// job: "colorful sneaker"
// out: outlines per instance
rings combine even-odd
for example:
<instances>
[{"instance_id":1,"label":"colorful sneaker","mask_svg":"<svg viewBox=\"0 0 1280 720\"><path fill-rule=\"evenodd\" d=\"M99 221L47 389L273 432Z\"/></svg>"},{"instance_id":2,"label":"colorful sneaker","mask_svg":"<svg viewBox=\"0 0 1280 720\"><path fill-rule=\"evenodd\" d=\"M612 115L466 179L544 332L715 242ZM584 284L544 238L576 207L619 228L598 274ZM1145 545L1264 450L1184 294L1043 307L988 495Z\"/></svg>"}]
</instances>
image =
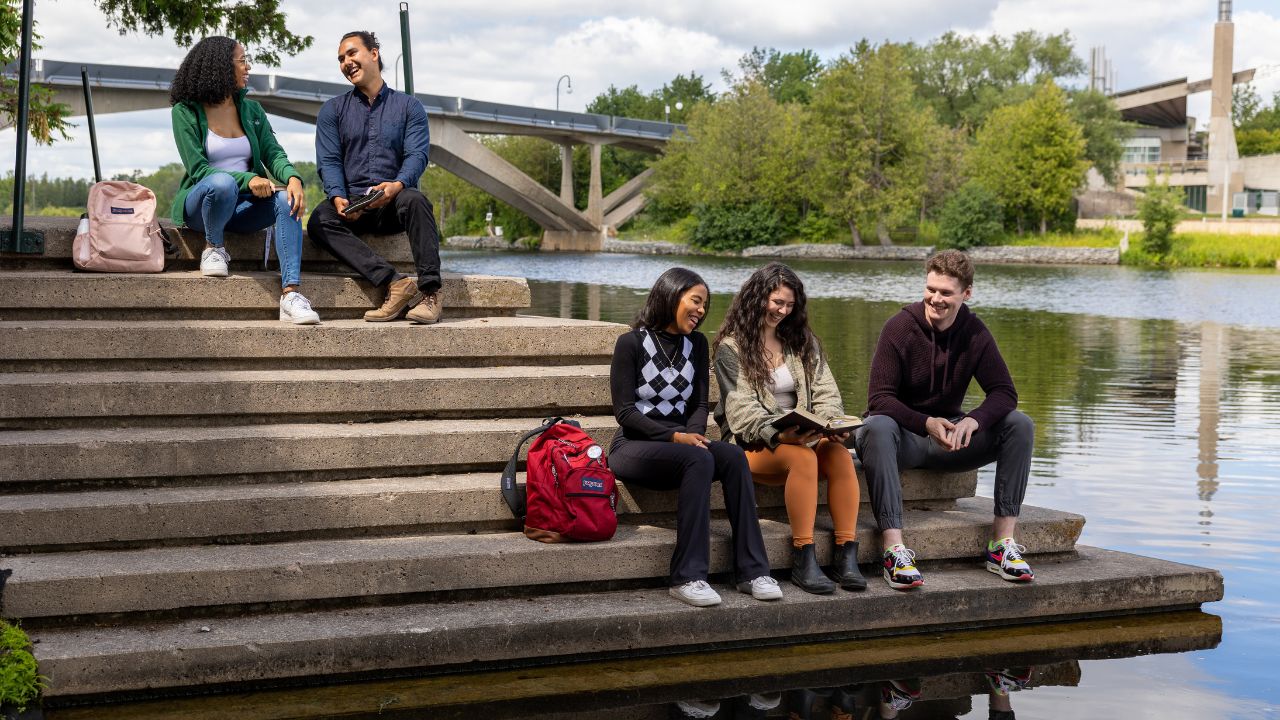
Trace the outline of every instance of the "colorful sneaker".
<instances>
[{"instance_id":1,"label":"colorful sneaker","mask_svg":"<svg viewBox=\"0 0 1280 720\"><path fill-rule=\"evenodd\" d=\"M1025 551L1025 547L1018 544L1010 536L997 542L989 542L986 554L986 569L1005 580L1017 582L1026 582L1034 579L1034 574L1021 555Z\"/></svg>"},{"instance_id":2,"label":"colorful sneaker","mask_svg":"<svg viewBox=\"0 0 1280 720\"><path fill-rule=\"evenodd\" d=\"M669 587L669 592L672 596L695 607L706 607L720 604L722 600L719 594L704 580L695 580L676 586Z\"/></svg>"},{"instance_id":3,"label":"colorful sneaker","mask_svg":"<svg viewBox=\"0 0 1280 720\"><path fill-rule=\"evenodd\" d=\"M216 277L228 277L230 257L224 247L207 247L201 254L200 271L203 276Z\"/></svg>"},{"instance_id":4,"label":"colorful sneaker","mask_svg":"<svg viewBox=\"0 0 1280 720\"><path fill-rule=\"evenodd\" d=\"M308 300L297 291L292 291L281 297L279 304L279 320L301 325L319 324L320 320L319 316L312 308Z\"/></svg>"},{"instance_id":5,"label":"colorful sneaker","mask_svg":"<svg viewBox=\"0 0 1280 720\"><path fill-rule=\"evenodd\" d=\"M1029 667L987 671L985 675L988 684L993 692L998 695L1006 695L1011 692L1015 692L1025 689L1031 677L1033 668Z\"/></svg>"},{"instance_id":6,"label":"colorful sneaker","mask_svg":"<svg viewBox=\"0 0 1280 720\"><path fill-rule=\"evenodd\" d=\"M885 580L892 588L902 590L914 588L923 585L924 581L921 573L914 565L916 554L901 544L896 544L883 553L883 572Z\"/></svg>"},{"instance_id":7,"label":"colorful sneaker","mask_svg":"<svg viewBox=\"0 0 1280 720\"><path fill-rule=\"evenodd\" d=\"M896 711L906 710L920 697L920 687L918 681L909 679L887 681L880 683L881 703Z\"/></svg>"},{"instance_id":8,"label":"colorful sneaker","mask_svg":"<svg viewBox=\"0 0 1280 720\"><path fill-rule=\"evenodd\" d=\"M783 599L783 593L776 579L768 575L762 575L748 582L737 583L737 589L741 592L752 595L756 600L767 601Z\"/></svg>"}]
</instances>

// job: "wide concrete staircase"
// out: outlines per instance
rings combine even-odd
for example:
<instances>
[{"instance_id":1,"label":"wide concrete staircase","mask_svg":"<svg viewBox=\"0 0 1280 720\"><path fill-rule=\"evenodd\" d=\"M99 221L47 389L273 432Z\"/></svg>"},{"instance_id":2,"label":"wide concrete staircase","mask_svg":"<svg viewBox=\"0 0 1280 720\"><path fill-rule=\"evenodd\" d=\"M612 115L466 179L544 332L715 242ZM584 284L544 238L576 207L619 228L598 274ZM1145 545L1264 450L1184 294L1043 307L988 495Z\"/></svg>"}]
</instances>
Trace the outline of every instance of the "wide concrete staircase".
<instances>
[{"instance_id":1,"label":"wide concrete staircase","mask_svg":"<svg viewBox=\"0 0 1280 720\"><path fill-rule=\"evenodd\" d=\"M920 592L896 594L875 577L868 591L812 597L784 583L785 601L761 604L722 585L723 606L699 610L677 603L662 587L674 541L672 496L624 487L619 534L607 543L544 545L525 539L500 498L497 475L520 435L550 415L573 415L604 446L616 429L609 410L608 362L621 325L518 315L530 300L522 279L448 275L445 280L446 321L432 327L356 320L376 300L371 289L345 275L325 275L304 264L304 287L324 323L300 328L275 321L278 280L271 272L241 270L222 280L183 270L153 276L74 274L53 240L44 260L0 261L0 568L12 571L0 593L0 617L19 619L32 634L51 701L92 695L217 688L569 660L602 654L636 654L832 637L857 637L1196 606L1222 597L1221 577L1213 571L1075 545L1085 519L1069 513L1026 507L1018 536L1035 553L1036 583L1017 588L984 571L976 557L989 531L991 500L974 497L976 474L904 473L911 544L925 560L929 584ZM758 492L770 562L783 578L789 563L789 532L780 491ZM711 570L719 581L731 570L727 521L716 518ZM859 526L863 563L875 561L872 519L864 511ZM818 558L830 559L830 526L819 531Z\"/></svg>"}]
</instances>

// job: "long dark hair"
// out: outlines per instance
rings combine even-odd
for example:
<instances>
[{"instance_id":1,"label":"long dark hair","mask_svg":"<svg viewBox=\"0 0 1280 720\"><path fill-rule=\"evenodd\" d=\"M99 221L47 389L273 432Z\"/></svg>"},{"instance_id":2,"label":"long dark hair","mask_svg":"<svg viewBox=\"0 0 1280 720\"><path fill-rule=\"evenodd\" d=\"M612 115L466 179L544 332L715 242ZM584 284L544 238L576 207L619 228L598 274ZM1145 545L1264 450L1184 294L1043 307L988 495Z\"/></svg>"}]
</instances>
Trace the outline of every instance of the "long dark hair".
<instances>
[{"instance_id":1,"label":"long dark hair","mask_svg":"<svg viewBox=\"0 0 1280 720\"><path fill-rule=\"evenodd\" d=\"M708 286L702 277L693 271L682 267L673 267L662 273L655 282L648 295L644 305L637 314L631 326L636 329L664 330L674 321L681 299L686 292L699 285ZM709 312L710 304L709 292L705 307Z\"/></svg>"},{"instance_id":2,"label":"long dark hair","mask_svg":"<svg viewBox=\"0 0 1280 720\"><path fill-rule=\"evenodd\" d=\"M235 94L238 89L234 61L234 53L238 42L228 37L212 36L200 40L187 54L180 65L171 84L170 104L175 105L180 102L189 101L212 105L220 103Z\"/></svg>"},{"instance_id":3,"label":"long dark hair","mask_svg":"<svg viewBox=\"0 0 1280 720\"><path fill-rule=\"evenodd\" d=\"M785 351L800 357L807 378L814 377L821 352L820 345L808 323L803 283L795 272L781 262L771 262L753 273L743 284L731 303L713 346L717 349L724 338L733 338L739 349L739 362L750 384L759 392L764 392L768 383L771 369L766 363L763 335L768 299L772 292L783 285L795 294L795 309L777 326L776 333Z\"/></svg>"}]
</instances>

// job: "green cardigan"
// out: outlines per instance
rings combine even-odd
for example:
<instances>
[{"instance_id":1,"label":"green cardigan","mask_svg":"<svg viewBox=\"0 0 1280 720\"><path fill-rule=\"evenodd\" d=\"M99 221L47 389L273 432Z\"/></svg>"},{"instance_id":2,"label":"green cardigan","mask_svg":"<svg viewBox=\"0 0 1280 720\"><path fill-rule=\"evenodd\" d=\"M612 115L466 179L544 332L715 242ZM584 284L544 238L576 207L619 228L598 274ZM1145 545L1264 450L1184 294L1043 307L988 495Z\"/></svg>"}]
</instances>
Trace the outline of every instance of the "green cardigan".
<instances>
[{"instance_id":1,"label":"green cardigan","mask_svg":"<svg viewBox=\"0 0 1280 720\"><path fill-rule=\"evenodd\" d=\"M205 145L208 129L208 121L203 107L199 102L183 101L172 106L172 127L175 140L185 171L177 194L171 208L171 218L178 225L184 224L184 202L191 189L204 178L214 173L227 172L210 166ZM274 178L279 184L287 184L290 178L300 176L291 164L284 150L278 142L261 105L245 97L247 90L240 90L233 97L242 126L249 140L252 156L252 172L229 172L236 180L241 191L249 192L249 181L258 176Z\"/></svg>"}]
</instances>

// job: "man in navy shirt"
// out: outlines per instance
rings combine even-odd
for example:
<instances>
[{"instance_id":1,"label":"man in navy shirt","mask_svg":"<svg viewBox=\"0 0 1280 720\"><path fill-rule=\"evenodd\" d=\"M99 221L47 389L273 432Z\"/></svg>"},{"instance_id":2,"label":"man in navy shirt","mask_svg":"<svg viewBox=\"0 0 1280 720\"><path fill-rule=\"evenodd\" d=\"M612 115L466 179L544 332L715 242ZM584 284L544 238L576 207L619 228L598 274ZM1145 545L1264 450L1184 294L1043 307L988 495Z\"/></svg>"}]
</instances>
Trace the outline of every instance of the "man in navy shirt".
<instances>
[{"instance_id":1,"label":"man in navy shirt","mask_svg":"<svg viewBox=\"0 0 1280 720\"><path fill-rule=\"evenodd\" d=\"M419 101L384 84L379 44L373 32L349 32L341 39L338 55L340 70L354 86L352 91L332 98L323 105L317 118L316 141L317 164L327 199L315 208L308 223L308 234L314 242L386 292L382 306L364 314L365 321L393 321L403 316L417 323L434 324L441 316L439 238L432 205L418 188L419 180L427 165L429 141L427 113ZM417 273L416 284L356 236L367 231L379 234L407 233ZM385 195L358 211L346 212L347 206L363 195L380 189Z\"/></svg>"}]
</instances>

